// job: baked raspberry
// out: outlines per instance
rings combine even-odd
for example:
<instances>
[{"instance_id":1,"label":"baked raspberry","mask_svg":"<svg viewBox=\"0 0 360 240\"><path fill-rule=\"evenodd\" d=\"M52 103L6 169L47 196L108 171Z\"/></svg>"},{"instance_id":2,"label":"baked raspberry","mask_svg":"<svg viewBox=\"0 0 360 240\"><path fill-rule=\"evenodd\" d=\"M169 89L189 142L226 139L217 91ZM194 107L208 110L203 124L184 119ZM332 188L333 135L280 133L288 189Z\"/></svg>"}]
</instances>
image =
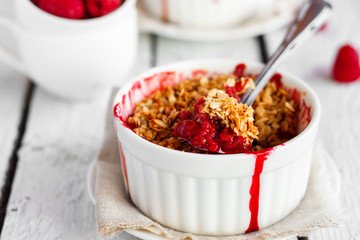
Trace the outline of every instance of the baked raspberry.
<instances>
[{"instance_id":1,"label":"baked raspberry","mask_svg":"<svg viewBox=\"0 0 360 240\"><path fill-rule=\"evenodd\" d=\"M221 119L214 117L210 117L209 114L200 112L206 99L200 97L194 105L194 109L193 112L185 111L180 112L179 116L181 120L175 127L173 136L182 138L191 144L194 148L208 152L218 153L216 152L231 153L241 153L250 151L251 145L246 138L237 135L232 129L226 128Z\"/></svg>"},{"instance_id":2,"label":"baked raspberry","mask_svg":"<svg viewBox=\"0 0 360 240\"><path fill-rule=\"evenodd\" d=\"M91 17L99 17L107 14L113 11L119 7L123 2L125 0L86 0L86 8L88 12Z\"/></svg>"},{"instance_id":3,"label":"baked raspberry","mask_svg":"<svg viewBox=\"0 0 360 240\"><path fill-rule=\"evenodd\" d=\"M282 81L281 83L282 75L278 73L276 73L271 77L270 82L271 82L275 83L278 88L281 88L282 86Z\"/></svg>"},{"instance_id":4,"label":"baked raspberry","mask_svg":"<svg viewBox=\"0 0 360 240\"><path fill-rule=\"evenodd\" d=\"M179 116L182 121L177 124L174 130L174 136L183 138L191 144L195 148L201 150L213 152L217 152L220 150L220 146L216 143L215 138L216 138L219 125L218 125L210 118L208 114L201 113L201 110L205 101L204 99L199 99L194 105L194 112L184 111L180 112Z\"/></svg>"},{"instance_id":5,"label":"baked raspberry","mask_svg":"<svg viewBox=\"0 0 360 240\"><path fill-rule=\"evenodd\" d=\"M43 10L51 14L61 17L72 19L82 19L85 15L85 9L84 4L82 0L35 0L32 2L36 3L37 2L38 7Z\"/></svg>"},{"instance_id":6,"label":"baked raspberry","mask_svg":"<svg viewBox=\"0 0 360 240\"><path fill-rule=\"evenodd\" d=\"M233 87L225 86L225 90L227 94L231 97L235 98L239 101L241 100L239 96L237 95L235 86Z\"/></svg>"},{"instance_id":7,"label":"baked raspberry","mask_svg":"<svg viewBox=\"0 0 360 240\"><path fill-rule=\"evenodd\" d=\"M328 26L328 23L325 23L320 27L319 32L323 32L327 30Z\"/></svg>"},{"instance_id":8,"label":"baked raspberry","mask_svg":"<svg viewBox=\"0 0 360 240\"><path fill-rule=\"evenodd\" d=\"M234 75L240 78L240 77L244 76L244 72L246 67L246 65L242 63L240 64L239 64L236 66L234 71L233 74Z\"/></svg>"},{"instance_id":9,"label":"baked raspberry","mask_svg":"<svg viewBox=\"0 0 360 240\"><path fill-rule=\"evenodd\" d=\"M347 83L352 82L360 78L360 70L359 55L355 48L348 44L343 46L339 49L339 50L337 54L335 62L333 66L332 75L335 80L341 82L345 82Z\"/></svg>"},{"instance_id":10,"label":"baked raspberry","mask_svg":"<svg viewBox=\"0 0 360 240\"><path fill-rule=\"evenodd\" d=\"M237 81L233 87L225 86L225 90L228 95L235 98L239 101L241 100L237 93L242 92L244 89L249 80L249 78L247 78L243 80L245 81Z\"/></svg>"},{"instance_id":11,"label":"baked raspberry","mask_svg":"<svg viewBox=\"0 0 360 240\"><path fill-rule=\"evenodd\" d=\"M32 0L30 1L36 5L38 5L38 4L40 0Z\"/></svg>"},{"instance_id":12,"label":"baked raspberry","mask_svg":"<svg viewBox=\"0 0 360 240\"><path fill-rule=\"evenodd\" d=\"M245 73L246 65L242 63L236 66L233 72L233 76L234 75L240 80L236 81L235 82L235 83L231 85L225 85L225 90L227 94L231 97L235 98L239 101L242 99L238 96L244 94L244 92L243 92L245 88L248 84L253 85L253 80L248 77L245 77L244 71ZM251 81L251 83L248 82Z\"/></svg>"}]
</instances>

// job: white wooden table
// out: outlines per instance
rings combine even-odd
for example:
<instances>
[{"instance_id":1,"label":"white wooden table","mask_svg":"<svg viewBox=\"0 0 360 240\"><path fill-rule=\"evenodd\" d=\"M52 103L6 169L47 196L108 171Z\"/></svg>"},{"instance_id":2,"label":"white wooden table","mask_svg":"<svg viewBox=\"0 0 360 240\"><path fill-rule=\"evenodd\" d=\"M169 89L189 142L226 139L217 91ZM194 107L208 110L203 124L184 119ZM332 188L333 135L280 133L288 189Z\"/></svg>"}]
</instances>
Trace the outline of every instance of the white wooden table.
<instances>
[{"instance_id":1,"label":"white wooden table","mask_svg":"<svg viewBox=\"0 0 360 240\"><path fill-rule=\"evenodd\" d=\"M0 184L2 188L0 198L0 219L1 239L96 239L96 224L94 214L94 207L86 191L86 176L89 165L97 155L102 140L106 107L110 96L110 92L95 101L71 103L54 97L41 89L24 76L0 62ZM325 147L334 159L341 175L342 181L341 201L349 216L344 225L338 229L324 229L311 234L308 239L360 239L360 82L346 85L336 83L328 76L336 51L340 45L349 42L360 49L360 0L337 0L327 30L320 33L282 64L282 68L297 74L308 82L316 91L321 101L323 109L319 133L319 138L323 140ZM286 31L282 29L270 34L255 38L214 43L198 43L173 40L147 34L140 34L139 52L137 64L133 71L132 76L153 66L175 61L199 58L233 58L262 61L276 48ZM16 49L16 44L6 30L0 28L0 41ZM11 15L10 0L0 0L0 14ZM121 233L114 239L137 239L126 233Z\"/></svg>"}]
</instances>

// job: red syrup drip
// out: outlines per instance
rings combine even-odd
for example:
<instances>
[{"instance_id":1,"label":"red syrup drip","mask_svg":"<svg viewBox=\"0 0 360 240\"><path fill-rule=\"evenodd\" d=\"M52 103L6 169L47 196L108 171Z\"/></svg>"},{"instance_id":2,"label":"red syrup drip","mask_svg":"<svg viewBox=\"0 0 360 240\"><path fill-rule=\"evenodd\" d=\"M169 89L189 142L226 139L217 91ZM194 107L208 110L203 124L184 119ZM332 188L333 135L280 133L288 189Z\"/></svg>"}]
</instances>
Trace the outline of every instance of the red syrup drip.
<instances>
[{"instance_id":1,"label":"red syrup drip","mask_svg":"<svg viewBox=\"0 0 360 240\"><path fill-rule=\"evenodd\" d=\"M121 143L119 143L119 147L121 156L122 166L124 174L126 185L127 191L129 196L130 196L130 192L128 180L128 176L127 171L126 162L122 147Z\"/></svg>"},{"instance_id":2,"label":"red syrup drip","mask_svg":"<svg viewBox=\"0 0 360 240\"><path fill-rule=\"evenodd\" d=\"M295 89L291 89L283 88L288 92L289 92L292 97L292 98L299 107L300 110L299 121L300 126L303 126L304 129L310 122L312 118L311 115L311 111L312 107L307 105L305 101L305 100L301 97L307 93L302 93L298 90L294 88Z\"/></svg>"},{"instance_id":3,"label":"red syrup drip","mask_svg":"<svg viewBox=\"0 0 360 240\"><path fill-rule=\"evenodd\" d=\"M120 124L127 128L131 129L126 123L126 119L124 117L121 113L125 111L124 109L125 107L125 99L126 95L124 95L123 98L122 103L117 103L114 107L113 111L114 117L119 119L120 120ZM117 133L117 128L115 123L115 129Z\"/></svg>"},{"instance_id":4,"label":"red syrup drip","mask_svg":"<svg viewBox=\"0 0 360 240\"><path fill-rule=\"evenodd\" d=\"M288 87L284 86L281 80L282 79L282 75L278 73L275 73L272 77L270 81L271 82L275 83L278 88L282 88L289 93L296 104L299 108L300 109L299 120L300 125L302 125L304 129L310 122L312 117L311 116L311 106L308 106L302 96L306 94L307 93L302 93L298 90L294 88L295 89L286 88Z\"/></svg>"},{"instance_id":5,"label":"red syrup drip","mask_svg":"<svg viewBox=\"0 0 360 240\"><path fill-rule=\"evenodd\" d=\"M327 30L328 26L328 23L325 23L320 27L319 32L323 32Z\"/></svg>"},{"instance_id":6,"label":"red syrup drip","mask_svg":"<svg viewBox=\"0 0 360 240\"><path fill-rule=\"evenodd\" d=\"M256 157L254 173L252 177L252 182L250 190L250 196L249 209L251 213L251 216L249 226L245 233L247 233L259 230L258 221L259 204L260 182L260 176L263 170L263 166L268 157L272 152L274 148L269 148L264 150L263 150L253 153L248 153L250 154L254 154Z\"/></svg>"},{"instance_id":7,"label":"red syrup drip","mask_svg":"<svg viewBox=\"0 0 360 240\"><path fill-rule=\"evenodd\" d=\"M232 130L225 127L220 118L211 117L206 113L202 113L201 110L205 101L205 98L199 98L194 105L194 110L191 112L185 110L180 112L178 117L182 120L174 127L174 137L180 137L190 143L194 148L208 152L236 153L249 152L252 145L243 137L238 135Z\"/></svg>"},{"instance_id":8,"label":"red syrup drip","mask_svg":"<svg viewBox=\"0 0 360 240\"><path fill-rule=\"evenodd\" d=\"M278 87L276 88L282 88L283 86L281 79L282 79L282 75L280 73L276 73L271 77L270 82L276 83L274 84Z\"/></svg>"},{"instance_id":9,"label":"red syrup drip","mask_svg":"<svg viewBox=\"0 0 360 240\"><path fill-rule=\"evenodd\" d=\"M134 126L129 126L127 123L127 118L131 113L135 106L137 101L139 101L150 95L152 93L163 88L165 86L169 86L173 85L178 81L183 81L183 75L179 73L177 77L175 72L161 72L145 78L141 81L139 80L134 83L130 89L126 94L122 95L121 101L115 105L113 110L114 118L119 120L120 124L127 128L131 129Z\"/></svg>"},{"instance_id":10,"label":"red syrup drip","mask_svg":"<svg viewBox=\"0 0 360 240\"><path fill-rule=\"evenodd\" d=\"M239 101L241 100L239 96L236 94L242 91L248 82L250 80L248 79L249 78L245 79L244 84L241 84L241 81L236 82L234 87L225 86L225 90L227 94L231 97L233 97L237 99Z\"/></svg>"},{"instance_id":11,"label":"red syrup drip","mask_svg":"<svg viewBox=\"0 0 360 240\"><path fill-rule=\"evenodd\" d=\"M168 1L166 0L161 0L161 15L162 21L167 22L169 21L168 12Z\"/></svg>"},{"instance_id":12,"label":"red syrup drip","mask_svg":"<svg viewBox=\"0 0 360 240\"><path fill-rule=\"evenodd\" d=\"M208 72L207 70L201 69L197 69L195 70L194 70L191 72L193 77L201 76L205 76Z\"/></svg>"}]
</instances>

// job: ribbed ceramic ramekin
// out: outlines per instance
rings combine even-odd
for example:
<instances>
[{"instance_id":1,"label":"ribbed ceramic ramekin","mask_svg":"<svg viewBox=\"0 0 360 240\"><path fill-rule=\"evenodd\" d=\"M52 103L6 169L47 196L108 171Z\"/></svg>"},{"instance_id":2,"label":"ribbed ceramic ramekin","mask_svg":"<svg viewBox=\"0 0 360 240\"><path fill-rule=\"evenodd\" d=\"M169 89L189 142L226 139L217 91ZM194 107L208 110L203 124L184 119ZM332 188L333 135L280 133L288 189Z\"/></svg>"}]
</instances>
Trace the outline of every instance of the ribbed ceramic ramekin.
<instances>
[{"instance_id":1,"label":"ribbed ceramic ramekin","mask_svg":"<svg viewBox=\"0 0 360 240\"><path fill-rule=\"evenodd\" d=\"M165 85L173 84L193 74L214 72L227 74L231 72L239 61L227 60L199 60L173 64L152 69L136 78L120 90L117 94L114 101L114 115L115 127L119 142L122 165L126 186L132 201L146 215L165 226L182 231L200 234L222 235L235 234L257 230L273 224L288 215L300 202L306 190L312 158L313 146L319 124L320 112L320 106L319 101L310 87L297 77L281 71L283 77L282 81L300 106L300 118L299 135L282 145L259 152L240 154L217 155L189 153L168 149L149 142L138 136L130 129L126 125L125 121L128 115L132 113L135 103ZM262 64L257 63L245 62L247 66L246 71L254 74L260 71Z\"/></svg>"},{"instance_id":2,"label":"ribbed ceramic ramekin","mask_svg":"<svg viewBox=\"0 0 360 240\"><path fill-rule=\"evenodd\" d=\"M209 29L214 28L229 27L247 19L252 16L265 10L271 7L274 0L142 0L141 3L144 8L148 12L154 17L164 21L168 21L179 24L181 26L189 28Z\"/></svg>"}]
</instances>

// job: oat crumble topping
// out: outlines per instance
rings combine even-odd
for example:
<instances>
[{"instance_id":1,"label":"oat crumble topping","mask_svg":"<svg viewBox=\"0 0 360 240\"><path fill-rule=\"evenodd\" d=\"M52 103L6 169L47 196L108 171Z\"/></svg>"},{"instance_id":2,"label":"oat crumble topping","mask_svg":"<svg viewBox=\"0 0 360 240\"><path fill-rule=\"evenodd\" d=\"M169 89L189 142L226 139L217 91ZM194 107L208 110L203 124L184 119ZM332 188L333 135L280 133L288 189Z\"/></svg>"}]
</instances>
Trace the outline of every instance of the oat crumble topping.
<instances>
[{"instance_id":1,"label":"oat crumble topping","mask_svg":"<svg viewBox=\"0 0 360 240\"><path fill-rule=\"evenodd\" d=\"M250 144L253 139L257 139L257 135L259 134L257 127L254 126L253 108L246 105L238 102L235 98L229 96L225 91L216 89L211 89L206 97L203 98L205 99L204 106L201 112L209 114L212 117L220 118L227 128L231 128L238 136L243 136ZM228 80L234 78L229 78Z\"/></svg>"},{"instance_id":2,"label":"oat crumble topping","mask_svg":"<svg viewBox=\"0 0 360 240\"><path fill-rule=\"evenodd\" d=\"M150 96L137 103L133 115L129 116L127 122L136 134L158 145L177 150L191 152L204 152L193 147L186 141L180 137L174 137L174 129L176 124L180 122L179 112L192 111L195 104L199 98L205 98L204 106L202 112L207 113L212 117L220 118L224 124L238 134L253 142L251 150L254 151L278 145L296 136L297 132L298 118L297 113L298 107L287 92L275 82L269 82L256 99L252 107L238 103L238 99L250 88L254 87L253 76L218 75L210 77L194 77L193 79L184 81L175 86L168 86L155 92ZM227 93L230 88L231 94Z\"/></svg>"}]
</instances>

